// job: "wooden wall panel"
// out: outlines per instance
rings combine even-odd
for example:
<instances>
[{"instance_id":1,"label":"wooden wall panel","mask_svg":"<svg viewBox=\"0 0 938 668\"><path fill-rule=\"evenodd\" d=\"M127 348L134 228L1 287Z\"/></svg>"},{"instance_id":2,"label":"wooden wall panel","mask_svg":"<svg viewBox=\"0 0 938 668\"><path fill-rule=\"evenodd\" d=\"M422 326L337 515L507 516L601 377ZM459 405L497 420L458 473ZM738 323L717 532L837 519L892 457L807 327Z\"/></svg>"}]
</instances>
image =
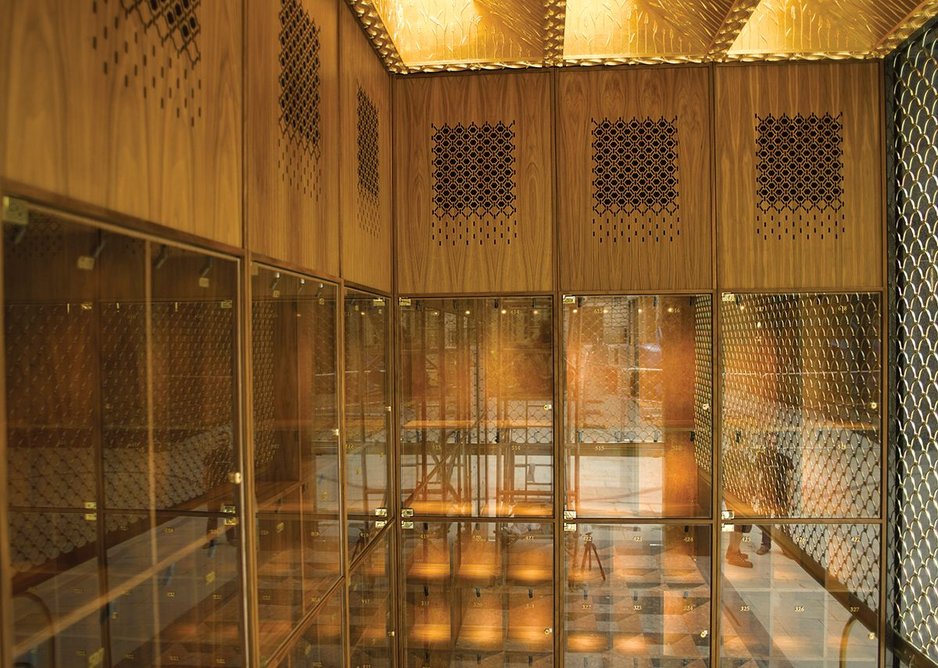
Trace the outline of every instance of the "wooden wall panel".
<instances>
[{"instance_id":1,"label":"wooden wall panel","mask_svg":"<svg viewBox=\"0 0 938 668\"><path fill-rule=\"evenodd\" d=\"M201 0L169 24L165 15L153 13L148 2L131 3L118 1L4 0L0 4L0 22L6 35L0 44L0 106L0 132L6 139L0 147L0 176L17 183L143 219L234 246L241 246L242 118L242 3L219 0Z\"/></svg>"},{"instance_id":2,"label":"wooden wall panel","mask_svg":"<svg viewBox=\"0 0 938 668\"><path fill-rule=\"evenodd\" d=\"M391 254L392 250L391 113L390 78L348 7L341 7L340 12L340 127L341 181L340 185L342 237L342 276L348 281L390 292L392 288Z\"/></svg>"},{"instance_id":3,"label":"wooden wall panel","mask_svg":"<svg viewBox=\"0 0 938 668\"><path fill-rule=\"evenodd\" d=\"M246 128L248 248L275 261L283 261L303 269L334 277L339 275L338 168L338 37L336 0L246 0L247 29L247 124Z\"/></svg>"},{"instance_id":4,"label":"wooden wall panel","mask_svg":"<svg viewBox=\"0 0 938 668\"><path fill-rule=\"evenodd\" d=\"M398 290L401 294L530 291L550 291L552 284L552 211L551 88L550 72L447 76L394 80L395 114L394 120Z\"/></svg>"},{"instance_id":5,"label":"wooden wall panel","mask_svg":"<svg viewBox=\"0 0 938 668\"><path fill-rule=\"evenodd\" d=\"M881 64L858 62L723 66L715 69L715 132L718 157L716 177L719 281L724 289L874 288L883 285L883 205ZM763 157L756 156L761 137ZM761 172L764 182L756 185Z\"/></svg>"},{"instance_id":6,"label":"wooden wall panel","mask_svg":"<svg viewBox=\"0 0 938 668\"><path fill-rule=\"evenodd\" d=\"M627 70L562 71L557 74L558 116L557 120L558 222L560 233L561 290L565 291L614 290L709 290L711 286L711 211L710 96L709 71L705 66Z\"/></svg>"}]
</instances>

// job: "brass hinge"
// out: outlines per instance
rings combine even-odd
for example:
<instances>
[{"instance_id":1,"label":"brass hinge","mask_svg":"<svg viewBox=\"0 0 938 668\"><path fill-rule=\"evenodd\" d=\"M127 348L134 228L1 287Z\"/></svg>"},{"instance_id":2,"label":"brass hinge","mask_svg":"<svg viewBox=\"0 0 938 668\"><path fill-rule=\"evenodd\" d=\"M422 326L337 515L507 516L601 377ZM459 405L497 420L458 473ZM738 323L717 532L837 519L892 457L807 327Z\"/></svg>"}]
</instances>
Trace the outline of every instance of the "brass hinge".
<instances>
[{"instance_id":1,"label":"brass hinge","mask_svg":"<svg viewBox=\"0 0 938 668\"><path fill-rule=\"evenodd\" d=\"M27 226L29 221L28 208L24 201L8 196L4 196L2 202L3 214L3 222L18 225Z\"/></svg>"},{"instance_id":2,"label":"brass hinge","mask_svg":"<svg viewBox=\"0 0 938 668\"><path fill-rule=\"evenodd\" d=\"M562 300L563 304L576 304L577 298L576 296L572 295L563 295Z\"/></svg>"},{"instance_id":3,"label":"brass hinge","mask_svg":"<svg viewBox=\"0 0 938 668\"><path fill-rule=\"evenodd\" d=\"M410 298L400 297L399 300L399 306L402 307L410 307L412 304L412 299Z\"/></svg>"},{"instance_id":4,"label":"brass hinge","mask_svg":"<svg viewBox=\"0 0 938 668\"><path fill-rule=\"evenodd\" d=\"M412 518L414 515L414 510L411 508L406 507L401 509L401 517L404 518Z\"/></svg>"}]
</instances>

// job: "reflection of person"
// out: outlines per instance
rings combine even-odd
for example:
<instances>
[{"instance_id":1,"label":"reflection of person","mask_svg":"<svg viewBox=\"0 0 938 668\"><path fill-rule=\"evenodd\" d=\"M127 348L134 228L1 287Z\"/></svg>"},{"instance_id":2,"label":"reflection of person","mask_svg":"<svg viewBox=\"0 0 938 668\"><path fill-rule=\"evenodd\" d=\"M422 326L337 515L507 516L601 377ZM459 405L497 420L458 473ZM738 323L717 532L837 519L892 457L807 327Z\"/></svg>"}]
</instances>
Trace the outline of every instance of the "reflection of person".
<instances>
[{"instance_id":1,"label":"reflection of person","mask_svg":"<svg viewBox=\"0 0 938 668\"><path fill-rule=\"evenodd\" d=\"M760 449L756 456L756 467L760 474L761 483L759 491L759 499L761 506L762 514L767 517L777 517L789 515L790 495L790 479L793 466L791 458L778 447L777 437L773 436L764 448ZM771 526L764 525L760 526L761 534L761 543L755 554L763 555L771 551Z\"/></svg>"},{"instance_id":2,"label":"reflection of person","mask_svg":"<svg viewBox=\"0 0 938 668\"><path fill-rule=\"evenodd\" d=\"M729 538L729 542L726 553L726 559L727 563L740 567L747 568L753 568L753 565L746 554L741 551L741 545L744 533L747 534L751 531L751 525L745 525L735 524L733 530Z\"/></svg>"}]
</instances>

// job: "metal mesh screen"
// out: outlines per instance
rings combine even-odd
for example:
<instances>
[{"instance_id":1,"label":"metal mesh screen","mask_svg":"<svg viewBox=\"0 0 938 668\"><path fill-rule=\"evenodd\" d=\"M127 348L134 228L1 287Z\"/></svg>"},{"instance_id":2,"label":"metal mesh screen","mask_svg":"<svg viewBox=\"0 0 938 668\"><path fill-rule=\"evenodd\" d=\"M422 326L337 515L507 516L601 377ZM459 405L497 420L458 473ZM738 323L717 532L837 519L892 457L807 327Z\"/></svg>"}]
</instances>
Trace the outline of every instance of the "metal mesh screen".
<instances>
[{"instance_id":1,"label":"metal mesh screen","mask_svg":"<svg viewBox=\"0 0 938 668\"><path fill-rule=\"evenodd\" d=\"M891 57L886 68L891 81L894 181L895 203L892 213L895 224L896 261L893 268L896 274L895 310L896 382L896 450L890 454L895 463L890 513L893 535L890 558L891 594L891 626L901 637L932 660L938 662L938 535L938 505L934 491L938 486L938 447L934 438L938 427L938 355L935 351L938 334L935 323L938 316L938 244L938 109L938 23L934 23L901 46Z\"/></svg>"},{"instance_id":2,"label":"metal mesh screen","mask_svg":"<svg viewBox=\"0 0 938 668\"><path fill-rule=\"evenodd\" d=\"M880 483L880 311L878 294L724 295L721 308L723 339L722 371L724 379L722 449L726 503L739 515L763 517L830 517L875 518L879 515Z\"/></svg>"}]
</instances>

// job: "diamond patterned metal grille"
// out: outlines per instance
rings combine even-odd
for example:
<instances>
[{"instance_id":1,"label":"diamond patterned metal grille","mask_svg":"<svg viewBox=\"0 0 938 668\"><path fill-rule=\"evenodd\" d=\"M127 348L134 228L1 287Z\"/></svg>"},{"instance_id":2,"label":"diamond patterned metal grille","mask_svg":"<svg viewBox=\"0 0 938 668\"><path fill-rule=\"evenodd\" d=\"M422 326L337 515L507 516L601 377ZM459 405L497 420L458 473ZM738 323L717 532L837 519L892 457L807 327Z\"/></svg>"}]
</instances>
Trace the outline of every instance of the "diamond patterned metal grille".
<instances>
[{"instance_id":1,"label":"diamond patterned metal grille","mask_svg":"<svg viewBox=\"0 0 938 668\"><path fill-rule=\"evenodd\" d=\"M378 237L380 226L379 208L380 186L380 146L379 142L380 130L378 110L374 103L360 86L357 91L357 139L359 227L372 236Z\"/></svg>"},{"instance_id":2,"label":"diamond patterned metal grille","mask_svg":"<svg viewBox=\"0 0 938 668\"><path fill-rule=\"evenodd\" d=\"M280 94L279 98L281 138L281 170L291 186L318 200L321 190L321 86L320 29L298 0L281 0L279 41L280 45Z\"/></svg>"},{"instance_id":3,"label":"diamond patterned metal grille","mask_svg":"<svg viewBox=\"0 0 938 668\"><path fill-rule=\"evenodd\" d=\"M680 234L680 212L678 182L678 133L676 119L646 118L592 120L592 160L593 237L600 243L617 242L620 238L627 242L670 241Z\"/></svg>"},{"instance_id":4,"label":"diamond patterned metal grille","mask_svg":"<svg viewBox=\"0 0 938 668\"><path fill-rule=\"evenodd\" d=\"M694 302L695 324L694 349L695 366L694 375L694 421L695 461L701 471L711 471L713 431L712 404L712 300L709 295L697 296Z\"/></svg>"},{"instance_id":5,"label":"diamond patterned metal grille","mask_svg":"<svg viewBox=\"0 0 938 668\"><path fill-rule=\"evenodd\" d=\"M895 221L896 261L895 326L896 356L896 449L890 454L895 463L891 498L890 518L894 537L890 557L890 623L900 636L933 661L938 662L938 545L938 447L935 435L938 431L938 330L935 323L938 318L938 248L934 242L938 236L938 80L938 24L934 24L901 46L890 59L886 67L892 79L893 136L895 207L891 214Z\"/></svg>"},{"instance_id":6,"label":"diamond patterned metal grille","mask_svg":"<svg viewBox=\"0 0 938 668\"><path fill-rule=\"evenodd\" d=\"M843 198L843 126L840 113L836 116L827 113L821 116L788 115L756 117L756 140L757 234L766 239L772 238L837 239L845 232L845 216Z\"/></svg>"},{"instance_id":7,"label":"diamond patterned metal grille","mask_svg":"<svg viewBox=\"0 0 938 668\"><path fill-rule=\"evenodd\" d=\"M513 123L499 123L433 126L432 144L432 200L434 222L430 238L440 246L509 244L517 238L516 221L516 137Z\"/></svg>"},{"instance_id":8,"label":"diamond patterned metal grille","mask_svg":"<svg viewBox=\"0 0 938 668\"><path fill-rule=\"evenodd\" d=\"M725 295L722 311L723 353L722 459L727 503L738 515L768 517L839 517L873 518L879 514L880 484L880 311L878 295L871 294L775 295Z\"/></svg>"}]
</instances>

